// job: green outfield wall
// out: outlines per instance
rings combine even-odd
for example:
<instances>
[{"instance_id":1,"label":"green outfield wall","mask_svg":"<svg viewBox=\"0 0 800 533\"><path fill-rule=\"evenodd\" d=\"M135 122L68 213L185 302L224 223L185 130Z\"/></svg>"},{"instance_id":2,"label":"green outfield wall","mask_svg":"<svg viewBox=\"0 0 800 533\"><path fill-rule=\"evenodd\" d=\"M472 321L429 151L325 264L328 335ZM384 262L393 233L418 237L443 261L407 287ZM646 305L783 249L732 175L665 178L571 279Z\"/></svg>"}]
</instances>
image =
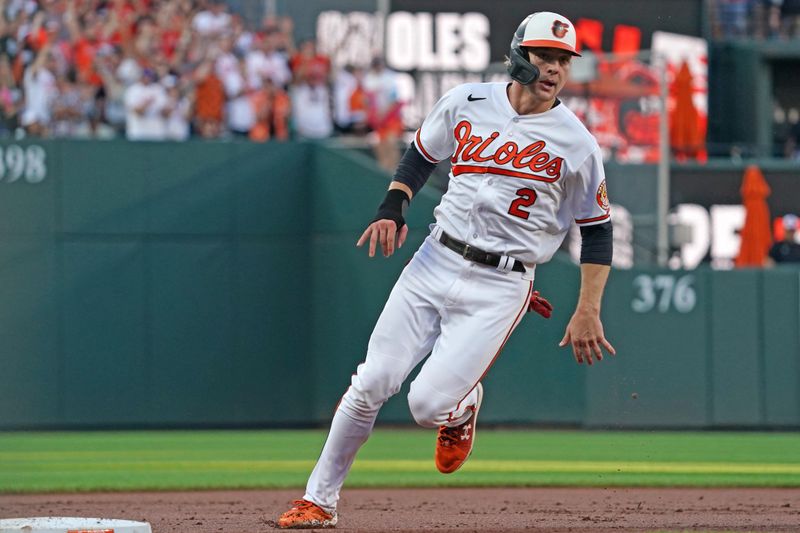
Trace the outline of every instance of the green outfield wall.
<instances>
[{"instance_id":1,"label":"green outfield wall","mask_svg":"<svg viewBox=\"0 0 800 533\"><path fill-rule=\"evenodd\" d=\"M399 272L427 232L438 193L424 189L412 204L409 243L392 259L370 258L354 245L390 180L369 158L337 147L311 144L161 143L55 141L2 143L0 157L0 429L29 428L264 426L326 424L364 351L370 331ZM579 268L559 257L537 270L536 286L557 306L552 320L527 316L488 375L482 421L596 427L800 427L800 271L785 269L724 272L643 270L613 271L602 310L605 329L619 355L591 368L576 365L568 351L557 347L577 296ZM383 423L410 423L404 396L407 385L380 414Z\"/></svg>"}]
</instances>

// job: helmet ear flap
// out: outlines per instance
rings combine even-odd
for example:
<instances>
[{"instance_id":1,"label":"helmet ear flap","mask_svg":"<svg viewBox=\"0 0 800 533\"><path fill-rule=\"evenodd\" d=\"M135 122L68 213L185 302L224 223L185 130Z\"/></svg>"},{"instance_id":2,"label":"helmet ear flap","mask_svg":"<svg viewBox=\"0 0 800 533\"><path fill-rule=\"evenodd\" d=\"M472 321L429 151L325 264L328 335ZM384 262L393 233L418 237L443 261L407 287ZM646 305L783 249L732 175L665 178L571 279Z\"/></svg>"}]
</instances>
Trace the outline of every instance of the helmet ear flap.
<instances>
[{"instance_id":1,"label":"helmet ear flap","mask_svg":"<svg viewBox=\"0 0 800 533\"><path fill-rule=\"evenodd\" d=\"M523 49L518 46L511 46L508 68L509 76L523 85L527 85L533 83L539 78L540 74L539 68L530 63Z\"/></svg>"},{"instance_id":2,"label":"helmet ear flap","mask_svg":"<svg viewBox=\"0 0 800 533\"><path fill-rule=\"evenodd\" d=\"M526 86L539 78L540 73L539 68L529 62L527 54L521 46L524 38L525 30L529 21L536 14L534 13L524 19L515 32L511 42L509 60L507 64L507 69L511 78Z\"/></svg>"}]
</instances>

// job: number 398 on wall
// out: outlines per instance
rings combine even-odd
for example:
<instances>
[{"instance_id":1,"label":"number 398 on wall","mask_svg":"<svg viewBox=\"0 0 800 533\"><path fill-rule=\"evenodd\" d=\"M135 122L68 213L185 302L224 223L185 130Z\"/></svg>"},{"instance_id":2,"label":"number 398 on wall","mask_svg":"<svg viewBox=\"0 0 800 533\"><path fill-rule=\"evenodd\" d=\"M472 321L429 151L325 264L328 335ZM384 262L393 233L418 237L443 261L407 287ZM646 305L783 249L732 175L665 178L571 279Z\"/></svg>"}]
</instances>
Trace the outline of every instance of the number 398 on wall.
<instances>
[{"instance_id":1,"label":"number 398 on wall","mask_svg":"<svg viewBox=\"0 0 800 533\"><path fill-rule=\"evenodd\" d=\"M634 312L643 313L654 311L665 313L673 310L679 313L689 313L695 308L697 297L694 285L694 276L690 274L679 277L667 274L656 275L640 274L633 279L634 296L631 302L631 307Z\"/></svg>"},{"instance_id":2,"label":"number 398 on wall","mask_svg":"<svg viewBox=\"0 0 800 533\"><path fill-rule=\"evenodd\" d=\"M24 147L16 144L0 146L0 183L13 183L22 180L33 185L44 180L47 174L46 159L46 152L41 145L29 145Z\"/></svg>"}]
</instances>

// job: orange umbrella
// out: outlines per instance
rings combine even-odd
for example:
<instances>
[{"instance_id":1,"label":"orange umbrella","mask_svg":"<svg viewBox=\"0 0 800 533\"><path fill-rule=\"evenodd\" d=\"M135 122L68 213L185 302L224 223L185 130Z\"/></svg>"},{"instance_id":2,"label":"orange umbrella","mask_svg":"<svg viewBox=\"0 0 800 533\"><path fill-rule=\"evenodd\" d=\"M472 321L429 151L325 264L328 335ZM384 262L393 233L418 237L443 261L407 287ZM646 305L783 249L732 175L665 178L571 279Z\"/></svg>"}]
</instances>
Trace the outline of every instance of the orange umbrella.
<instances>
[{"instance_id":1,"label":"orange umbrella","mask_svg":"<svg viewBox=\"0 0 800 533\"><path fill-rule=\"evenodd\" d=\"M702 157L704 152L704 136L702 131L699 113L693 102L693 80L687 63L684 60L677 74L672 87L676 104L670 116L669 132L673 155L680 160Z\"/></svg>"},{"instance_id":2,"label":"orange umbrella","mask_svg":"<svg viewBox=\"0 0 800 533\"><path fill-rule=\"evenodd\" d=\"M770 195L771 190L759 168L753 164L746 168L742 185L740 189L746 213L744 226L740 232L741 242L739 253L735 261L736 267L763 267L771 245L770 216L766 198Z\"/></svg>"}]
</instances>

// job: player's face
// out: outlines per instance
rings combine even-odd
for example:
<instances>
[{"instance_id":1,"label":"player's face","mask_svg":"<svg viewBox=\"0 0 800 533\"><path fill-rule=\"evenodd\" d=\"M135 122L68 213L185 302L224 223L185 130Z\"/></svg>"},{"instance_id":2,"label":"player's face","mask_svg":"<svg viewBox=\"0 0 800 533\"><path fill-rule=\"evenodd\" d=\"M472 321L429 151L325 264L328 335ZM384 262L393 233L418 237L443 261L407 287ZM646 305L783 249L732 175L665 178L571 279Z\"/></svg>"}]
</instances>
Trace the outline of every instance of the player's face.
<instances>
[{"instance_id":1,"label":"player's face","mask_svg":"<svg viewBox=\"0 0 800 533\"><path fill-rule=\"evenodd\" d=\"M540 76L537 81L529 86L536 95L545 100L549 100L555 98L559 93L566 83L571 68L572 54L566 51L554 48L547 48L533 47L528 49L529 61L540 69Z\"/></svg>"}]
</instances>

